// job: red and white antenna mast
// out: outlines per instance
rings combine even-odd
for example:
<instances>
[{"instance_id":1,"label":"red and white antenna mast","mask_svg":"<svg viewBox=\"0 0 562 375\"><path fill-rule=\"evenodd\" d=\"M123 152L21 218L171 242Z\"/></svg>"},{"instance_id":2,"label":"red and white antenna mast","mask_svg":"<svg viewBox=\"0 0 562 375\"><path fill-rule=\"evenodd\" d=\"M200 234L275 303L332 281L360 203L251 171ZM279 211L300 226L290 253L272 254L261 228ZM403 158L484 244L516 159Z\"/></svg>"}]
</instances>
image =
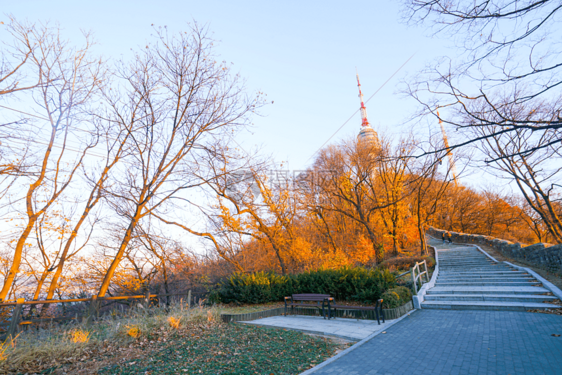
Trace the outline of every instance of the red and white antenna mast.
<instances>
[{"instance_id":1,"label":"red and white antenna mast","mask_svg":"<svg viewBox=\"0 0 562 375\"><path fill-rule=\"evenodd\" d=\"M363 95L361 90L361 86L359 78L358 73L356 73L359 91L359 96L361 103L361 108L360 106L362 122L361 126L364 127L369 127L370 125L367 118L367 112L366 108L364 104L364 100Z\"/></svg>"}]
</instances>

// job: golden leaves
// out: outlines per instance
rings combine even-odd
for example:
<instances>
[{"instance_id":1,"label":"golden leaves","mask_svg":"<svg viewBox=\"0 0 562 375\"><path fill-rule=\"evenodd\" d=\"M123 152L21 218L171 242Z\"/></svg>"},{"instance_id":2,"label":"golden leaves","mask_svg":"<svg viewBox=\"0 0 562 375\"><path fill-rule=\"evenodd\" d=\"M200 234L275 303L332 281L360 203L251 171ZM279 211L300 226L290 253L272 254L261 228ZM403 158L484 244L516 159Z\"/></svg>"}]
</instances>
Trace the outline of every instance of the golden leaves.
<instances>
[{"instance_id":1,"label":"golden leaves","mask_svg":"<svg viewBox=\"0 0 562 375\"><path fill-rule=\"evenodd\" d=\"M90 338L91 332L80 329L74 329L69 332L70 338L70 340L74 343L88 343Z\"/></svg>"},{"instance_id":2,"label":"golden leaves","mask_svg":"<svg viewBox=\"0 0 562 375\"><path fill-rule=\"evenodd\" d=\"M127 325L126 327L127 331L127 335L128 335L131 337L136 339L140 337L141 332L139 327L135 325Z\"/></svg>"},{"instance_id":3,"label":"golden leaves","mask_svg":"<svg viewBox=\"0 0 562 375\"><path fill-rule=\"evenodd\" d=\"M180 325L181 317L179 318L177 318L170 316L167 320L170 326L171 327L175 329L179 329Z\"/></svg>"}]
</instances>

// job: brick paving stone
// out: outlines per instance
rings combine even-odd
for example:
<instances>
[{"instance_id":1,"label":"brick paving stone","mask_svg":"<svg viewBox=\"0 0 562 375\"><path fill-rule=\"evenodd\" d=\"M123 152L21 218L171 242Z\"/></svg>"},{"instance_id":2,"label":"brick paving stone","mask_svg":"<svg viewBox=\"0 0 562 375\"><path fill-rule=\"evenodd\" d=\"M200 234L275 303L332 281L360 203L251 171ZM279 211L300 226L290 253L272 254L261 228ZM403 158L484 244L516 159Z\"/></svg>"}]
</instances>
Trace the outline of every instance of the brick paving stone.
<instances>
[{"instance_id":1,"label":"brick paving stone","mask_svg":"<svg viewBox=\"0 0 562 375\"><path fill-rule=\"evenodd\" d=\"M540 374L562 374L562 337L553 337L552 334L562 334L562 316L512 311L442 310L424 310L417 310L408 317L387 329L386 334L380 334L358 348L323 367L315 371L313 375L332 374L394 374L523 374L527 375Z\"/></svg>"}]
</instances>

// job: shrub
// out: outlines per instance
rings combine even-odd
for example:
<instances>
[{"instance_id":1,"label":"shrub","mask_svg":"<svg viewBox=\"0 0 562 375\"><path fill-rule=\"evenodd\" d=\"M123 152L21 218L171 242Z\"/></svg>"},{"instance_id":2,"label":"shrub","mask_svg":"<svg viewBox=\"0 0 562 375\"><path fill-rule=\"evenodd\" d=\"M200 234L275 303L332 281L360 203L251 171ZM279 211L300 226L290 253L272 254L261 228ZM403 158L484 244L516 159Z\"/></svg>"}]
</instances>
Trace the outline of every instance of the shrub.
<instances>
[{"instance_id":1,"label":"shrub","mask_svg":"<svg viewBox=\"0 0 562 375\"><path fill-rule=\"evenodd\" d=\"M339 300L357 301L367 303L376 301L384 291L396 285L395 277L387 270L373 270L360 267L345 267L335 270L321 270L305 272L300 274L286 276L282 276L271 273L259 272L251 274L236 273L218 285L216 289L211 292L210 298L211 302L221 302L226 303L235 302L251 304L282 301L284 297L292 294L307 293L329 294Z\"/></svg>"},{"instance_id":2,"label":"shrub","mask_svg":"<svg viewBox=\"0 0 562 375\"><path fill-rule=\"evenodd\" d=\"M252 304L275 301L281 300L288 284L292 283L289 277L276 275L273 273L258 272L251 274L235 273L217 286L219 287L212 291L209 298L213 302L223 302L227 303L234 302L252 303Z\"/></svg>"},{"instance_id":3,"label":"shrub","mask_svg":"<svg viewBox=\"0 0 562 375\"><path fill-rule=\"evenodd\" d=\"M405 287L400 286L390 289L383 293L381 297L383 300L383 308L395 308L403 305L412 299L412 294L410 290Z\"/></svg>"}]
</instances>

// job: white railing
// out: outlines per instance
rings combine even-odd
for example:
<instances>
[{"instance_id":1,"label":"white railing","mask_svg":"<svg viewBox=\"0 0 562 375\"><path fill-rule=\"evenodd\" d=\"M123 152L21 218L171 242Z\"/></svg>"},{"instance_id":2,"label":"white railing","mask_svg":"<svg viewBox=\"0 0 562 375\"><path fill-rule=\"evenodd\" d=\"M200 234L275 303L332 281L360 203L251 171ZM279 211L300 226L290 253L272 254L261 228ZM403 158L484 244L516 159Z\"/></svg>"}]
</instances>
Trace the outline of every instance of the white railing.
<instances>
[{"instance_id":1,"label":"white railing","mask_svg":"<svg viewBox=\"0 0 562 375\"><path fill-rule=\"evenodd\" d=\"M411 269L411 272L414 289L416 295L418 292L418 282L419 280L420 284L419 288L421 288L423 284L424 283L422 278L425 276L425 282L429 282L429 275L426 260L422 261L424 262L416 262L415 266ZM421 265L423 265L423 272L420 268Z\"/></svg>"}]
</instances>

